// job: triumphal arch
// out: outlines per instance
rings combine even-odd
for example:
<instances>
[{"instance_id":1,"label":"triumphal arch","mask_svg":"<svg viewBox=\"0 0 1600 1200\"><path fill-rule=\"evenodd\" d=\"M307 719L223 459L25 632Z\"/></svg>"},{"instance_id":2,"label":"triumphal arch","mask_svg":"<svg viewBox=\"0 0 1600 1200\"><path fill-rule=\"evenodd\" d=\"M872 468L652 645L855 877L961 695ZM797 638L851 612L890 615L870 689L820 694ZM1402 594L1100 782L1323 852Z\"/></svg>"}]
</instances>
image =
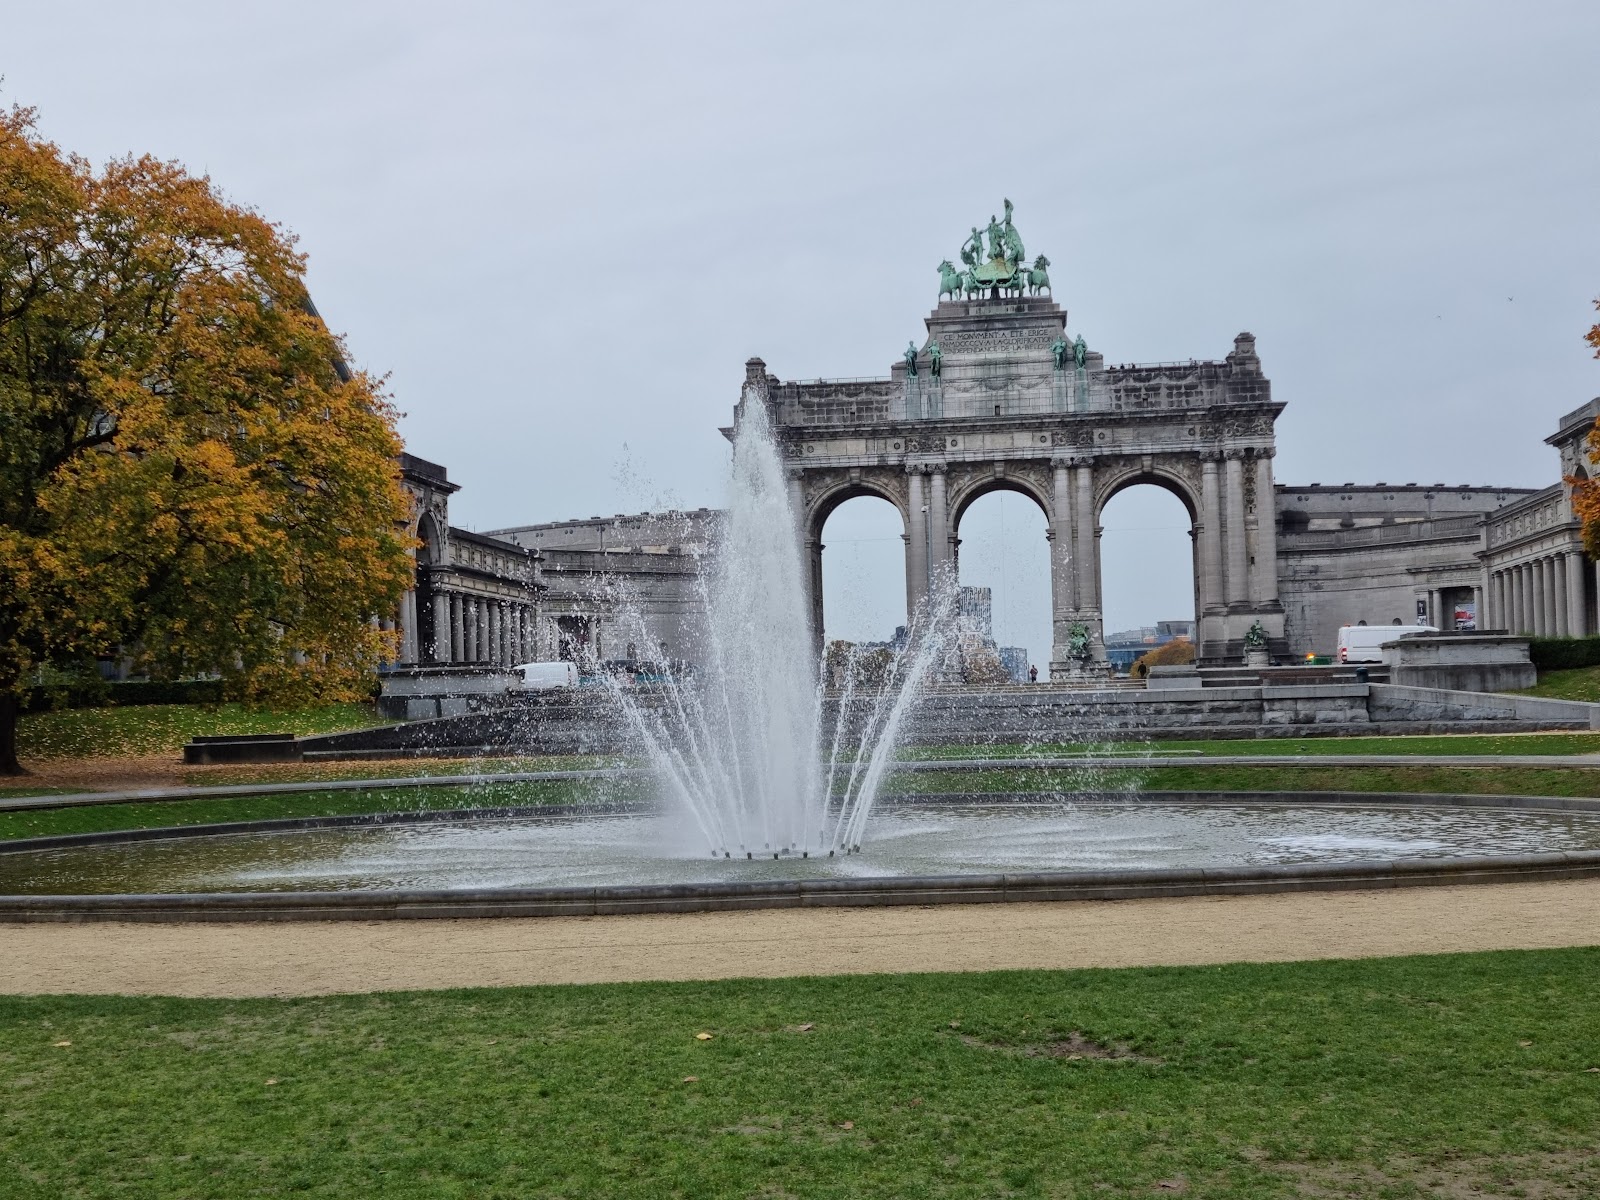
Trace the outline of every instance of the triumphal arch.
<instances>
[{"instance_id":1,"label":"triumphal arch","mask_svg":"<svg viewBox=\"0 0 1600 1200\"><path fill-rule=\"evenodd\" d=\"M1250 333L1240 333L1223 360L1107 366L1102 352L1068 329L1067 313L1053 298L1047 257L1028 261L1008 200L1002 218L972 229L957 257L938 266L940 290L922 345L911 343L885 379L784 382L770 374L761 358L748 360L743 403L763 399L788 467L790 494L806 552L815 631L822 631L821 531L833 509L856 496L878 496L897 506L904 523L908 611L916 611L936 585L955 576L961 518L972 501L993 490L1011 490L1031 498L1046 515L1051 565L1053 634L1051 678L1094 672L1105 660L1099 544L1101 512L1113 495L1135 484L1157 484L1176 495L1191 514L1199 658L1210 664L1242 659L1247 644L1285 653L1284 618L1278 595L1272 462L1280 403L1274 402Z\"/></svg>"}]
</instances>

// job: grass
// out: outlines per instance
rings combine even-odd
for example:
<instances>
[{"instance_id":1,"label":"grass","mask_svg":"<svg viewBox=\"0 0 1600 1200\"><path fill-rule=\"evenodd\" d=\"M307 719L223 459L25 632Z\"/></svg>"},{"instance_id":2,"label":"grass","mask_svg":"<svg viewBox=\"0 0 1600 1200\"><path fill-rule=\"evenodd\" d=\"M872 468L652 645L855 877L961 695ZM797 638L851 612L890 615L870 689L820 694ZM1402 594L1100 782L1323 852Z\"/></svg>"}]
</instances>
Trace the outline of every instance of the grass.
<instances>
[{"instance_id":1,"label":"grass","mask_svg":"<svg viewBox=\"0 0 1600 1200\"><path fill-rule=\"evenodd\" d=\"M117 830L176 827L236 821L400 812L427 812L576 803L626 801L642 798L642 785L632 781L585 780L448 787L343 790L284 795L208 798L175 801L98 805L37 811L0 812L0 840Z\"/></svg>"},{"instance_id":2,"label":"grass","mask_svg":"<svg viewBox=\"0 0 1600 1200\"><path fill-rule=\"evenodd\" d=\"M23 715L18 728L18 753L22 761L141 756L177 752L194 736L274 733L319 734L384 724L373 704L341 704L286 711L251 708L238 704L211 705L159 705L71 709Z\"/></svg>"},{"instance_id":3,"label":"grass","mask_svg":"<svg viewBox=\"0 0 1600 1200\"><path fill-rule=\"evenodd\" d=\"M120 997L0 998L0 1197L8 1198L229 1196L559 1198L912 1197L954 1200L1164 1195L1244 1200L1313 1195L1412 1197L1469 1194L1594 1195L1600 1184L1600 1052L1595 1041L1600 950L1584 949L1359 961L1187 968L718 981L226 1001ZM1088 1041L1138 1057L1079 1057Z\"/></svg>"},{"instance_id":4,"label":"grass","mask_svg":"<svg viewBox=\"0 0 1600 1200\"><path fill-rule=\"evenodd\" d=\"M1322 791L1446 793L1600 797L1600 768L1460 768L1427 766L1375 767L1318 767L1313 761L1280 767L1244 766L1185 766L1155 769L1026 769L952 772L929 771L891 776L885 783L885 793L962 791L981 792L1010 791Z\"/></svg>"},{"instance_id":5,"label":"grass","mask_svg":"<svg viewBox=\"0 0 1600 1200\"><path fill-rule=\"evenodd\" d=\"M1140 754L1152 752L1175 752L1207 756L1316 755L1345 755L1368 754L1437 756L1466 755L1559 755L1600 753L1600 733L1576 733L1363 737L1276 738L1190 741L1169 740L1088 744L1032 743L1028 744L908 746L900 756L909 759L969 758L1069 755Z\"/></svg>"},{"instance_id":6,"label":"grass","mask_svg":"<svg viewBox=\"0 0 1600 1200\"><path fill-rule=\"evenodd\" d=\"M1590 702L1600 702L1600 666L1572 669L1541 671L1537 685L1518 694Z\"/></svg>"}]
</instances>

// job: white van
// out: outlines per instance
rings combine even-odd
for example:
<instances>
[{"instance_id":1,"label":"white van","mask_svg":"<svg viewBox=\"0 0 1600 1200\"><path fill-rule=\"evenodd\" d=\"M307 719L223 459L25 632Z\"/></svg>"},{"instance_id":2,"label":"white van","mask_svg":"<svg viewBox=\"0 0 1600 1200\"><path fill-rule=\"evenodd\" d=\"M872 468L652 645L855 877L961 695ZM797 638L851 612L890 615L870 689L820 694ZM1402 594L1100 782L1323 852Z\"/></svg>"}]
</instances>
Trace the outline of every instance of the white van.
<instances>
[{"instance_id":1,"label":"white van","mask_svg":"<svg viewBox=\"0 0 1600 1200\"><path fill-rule=\"evenodd\" d=\"M521 664L513 668L522 675L522 687L526 690L545 690L567 687L578 686L578 669L574 663L565 661L551 662L536 662Z\"/></svg>"},{"instance_id":2,"label":"white van","mask_svg":"<svg viewBox=\"0 0 1600 1200\"><path fill-rule=\"evenodd\" d=\"M1438 633L1439 629L1426 625L1409 625L1348 625L1340 628L1338 637L1337 658L1338 663L1378 663L1386 661L1381 648L1383 644L1411 634Z\"/></svg>"}]
</instances>

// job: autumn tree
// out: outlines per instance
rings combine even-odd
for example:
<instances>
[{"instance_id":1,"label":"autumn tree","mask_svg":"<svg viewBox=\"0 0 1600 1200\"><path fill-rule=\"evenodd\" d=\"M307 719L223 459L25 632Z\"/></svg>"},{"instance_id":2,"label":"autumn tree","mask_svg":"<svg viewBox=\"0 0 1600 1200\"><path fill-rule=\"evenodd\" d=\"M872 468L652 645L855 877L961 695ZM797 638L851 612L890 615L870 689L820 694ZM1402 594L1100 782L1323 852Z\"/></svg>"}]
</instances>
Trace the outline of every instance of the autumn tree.
<instances>
[{"instance_id":1,"label":"autumn tree","mask_svg":"<svg viewBox=\"0 0 1600 1200\"><path fill-rule=\"evenodd\" d=\"M1583 541L1590 558L1600 560L1600 482L1587 472L1583 475L1568 477L1566 481L1571 487L1574 512L1581 522ZM1591 462L1600 461L1600 420L1589 433L1586 440ZM1596 358L1600 358L1600 323L1596 323L1585 333L1585 339L1594 350ZM1595 307L1600 310L1600 300L1595 300Z\"/></svg>"},{"instance_id":2,"label":"autumn tree","mask_svg":"<svg viewBox=\"0 0 1600 1200\"><path fill-rule=\"evenodd\" d=\"M334 698L359 693L388 647L371 616L392 610L409 579L407 501L398 483L395 414L377 379L345 368L343 347L316 316L303 282L304 260L286 234L254 212L225 201L208 180L149 157L119 159L98 170L38 137L32 109L0 110L0 772L16 773L15 734L20 698L38 666L84 664L109 653L133 653L157 677L220 672L231 696L270 699Z\"/></svg>"},{"instance_id":3,"label":"autumn tree","mask_svg":"<svg viewBox=\"0 0 1600 1200\"><path fill-rule=\"evenodd\" d=\"M1176 637L1138 657L1130 666L1130 674L1139 679L1149 674L1149 668L1160 666L1187 665L1195 662L1195 650L1193 642L1185 637Z\"/></svg>"}]
</instances>

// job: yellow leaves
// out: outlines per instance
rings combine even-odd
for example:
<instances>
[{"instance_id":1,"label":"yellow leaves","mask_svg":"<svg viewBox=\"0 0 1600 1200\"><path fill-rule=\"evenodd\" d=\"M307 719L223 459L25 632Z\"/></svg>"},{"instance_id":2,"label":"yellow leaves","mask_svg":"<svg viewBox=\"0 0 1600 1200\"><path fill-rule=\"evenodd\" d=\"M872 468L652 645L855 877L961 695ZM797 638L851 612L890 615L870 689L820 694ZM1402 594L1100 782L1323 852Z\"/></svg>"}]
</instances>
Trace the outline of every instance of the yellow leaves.
<instances>
[{"instance_id":1,"label":"yellow leaves","mask_svg":"<svg viewBox=\"0 0 1600 1200\"><path fill-rule=\"evenodd\" d=\"M0 378L30 381L0 395L0 593L0 679L5 688L40 654L141 641L156 665L171 671L221 670L243 691L359 694L393 639L369 627L371 616L391 610L410 578L403 492L397 482L395 412L379 378L339 375L343 346L306 307L302 257L288 236L255 213L226 203L205 179L150 157L117 159L98 174L34 137L31 112L0 113L0 278L18 267L9 256L20 245L55 270L32 307L0 329ZM77 358L52 374L26 357L35 345L73 348ZM77 440L90 429L110 432L87 450Z\"/></svg>"}]
</instances>

